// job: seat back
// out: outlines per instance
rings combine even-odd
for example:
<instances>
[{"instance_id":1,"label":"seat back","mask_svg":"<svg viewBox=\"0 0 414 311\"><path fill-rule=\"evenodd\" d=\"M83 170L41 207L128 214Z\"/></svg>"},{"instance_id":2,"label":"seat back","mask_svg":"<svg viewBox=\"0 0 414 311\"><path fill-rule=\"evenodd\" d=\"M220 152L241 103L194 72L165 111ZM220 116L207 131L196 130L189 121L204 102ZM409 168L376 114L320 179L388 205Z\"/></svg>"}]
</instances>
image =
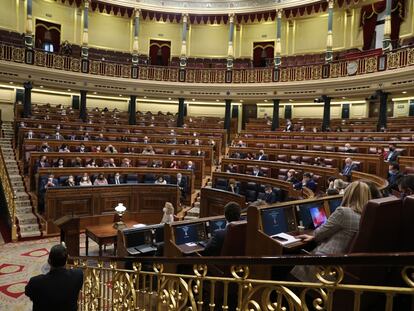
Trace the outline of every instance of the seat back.
<instances>
[{"instance_id":1,"label":"seat back","mask_svg":"<svg viewBox=\"0 0 414 311\"><path fill-rule=\"evenodd\" d=\"M400 228L402 220L402 203L401 199L394 197L387 197L378 199L370 200L366 206L361 217L359 231L352 242L349 249L349 253L357 253L364 252L368 253L391 252L398 252L400 243Z\"/></svg>"},{"instance_id":2,"label":"seat back","mask_svg":"<svg viewBox=\"0 0 414 311\"><path fill-rule=\"evenodd\" d=\"M414 196L409 196L404 199L402 211L402 223L401 230L402 228L401 237L401 251L405 252L409 252L414 251L414 243L413 239L414 233L414 227L412 223L414 218Z\"/></svg>"},{"instance_id":3,"label":"seat back","mask_svg":"<svg viewBox=\"0 0 414 311\"><path fill-rule=\"evenodd\" d=\"M227 225L226 232L227 230L224 240L221 252L221 256L245 256L246 242L247 220L243 220L239 221L232 222Z\"/></svg>"}]
</instances>

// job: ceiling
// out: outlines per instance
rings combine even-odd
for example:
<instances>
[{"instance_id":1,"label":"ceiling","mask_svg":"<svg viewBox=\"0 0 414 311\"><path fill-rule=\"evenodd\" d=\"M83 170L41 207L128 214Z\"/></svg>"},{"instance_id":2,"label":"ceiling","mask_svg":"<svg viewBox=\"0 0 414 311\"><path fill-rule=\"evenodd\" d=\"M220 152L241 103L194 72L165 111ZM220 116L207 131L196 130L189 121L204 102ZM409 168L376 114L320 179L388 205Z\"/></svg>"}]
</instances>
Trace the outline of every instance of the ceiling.
<instances>
[{"instance_id":1,"label":"ceiling","mask_svg":"<svg viewBox=\"0 0 414 311\"><path fill-rule=\"evenodd\" d=\"M317 2L321 2L321 0L226 0L228 1L222 0L105 0L104 2L130 7L137 7L150 10L168 12L177 12L199 14L220 14L232 12L236 13L253 12L272 10L279 8L293 7L305 5Z\"/></svg>"}]
</instances>

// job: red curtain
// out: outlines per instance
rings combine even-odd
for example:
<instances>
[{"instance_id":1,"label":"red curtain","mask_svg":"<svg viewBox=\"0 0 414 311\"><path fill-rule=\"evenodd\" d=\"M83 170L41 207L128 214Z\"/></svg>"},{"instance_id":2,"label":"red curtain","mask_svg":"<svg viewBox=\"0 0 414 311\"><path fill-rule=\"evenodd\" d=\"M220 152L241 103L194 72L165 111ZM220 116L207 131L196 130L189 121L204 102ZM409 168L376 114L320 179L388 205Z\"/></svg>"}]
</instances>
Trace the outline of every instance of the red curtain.
<instances>
[{"instance_id":1,"label":"red curtain","mask_svg":"<svg viewBox=\"0 0 414 311\"><path fill-rule=\"evenodd\" d=\"M363 50L368 50L370 49L376 25L377 19L378 14L383 12L386 7L386 0L381 1L368 5L362 7L361 12L361 17L360 26L363 27L363 40L364 38ZM404 18L405 0L393 0L392 4L391 23L391 39L394 47L398 46L399 34L400 26Z\"/></svg>"},{"instance_id":2,"label":"red curtain","mask_svg":"<svg viewBox=\"0 0 414 311\"><path fill-rule=\"evenodd\" d=\"M35 35L35 47L41 49L43 48L43 45L46 41L53 44L54 52L58 52L60 48L61 25L37 19L36 18Z\"/></svg>"},{"instance_id":3,"label":"red curtain","mask_svg":"<svg viewBox=\"0 0 414 311\"><path fill-rule=\"evenodd\" d=\"M254 42L253 47L253 66L256 67L263 67L267 66L267 62L274 57L274 42Z\"/></svg>"},{"instance_id":4,"label":"red curtain","mask_svg":"<svg viewBox=\"0 0 414 311\"><path fill-rule=\"evenodd\" d=\"M151 65L162 66L169 66L171 47L171 42L169 41L154 40L150 40L150 45L149 54L151 61Z\"/></svg>"}]
</instances>

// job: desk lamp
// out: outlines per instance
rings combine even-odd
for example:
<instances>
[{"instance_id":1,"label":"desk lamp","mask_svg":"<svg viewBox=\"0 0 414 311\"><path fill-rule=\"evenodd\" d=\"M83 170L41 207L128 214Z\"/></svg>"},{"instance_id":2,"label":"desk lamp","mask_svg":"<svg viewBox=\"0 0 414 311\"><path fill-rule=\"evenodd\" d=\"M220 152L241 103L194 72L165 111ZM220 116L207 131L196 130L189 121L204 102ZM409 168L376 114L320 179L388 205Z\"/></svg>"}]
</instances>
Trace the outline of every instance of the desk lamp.
<instances>
[{"instance_id":1,"label":"desk lamp","mask_svg":"<svg viewBox=\"0 0 414 311\"><path fill-rule=\"evenodd\" d=\"M117 213L119 217L119 221L115 222L113 226L116 229L122 229L126 228L126 224L122 221L122 218L126 210L126 208L122 203L118 203L118 204L115 208L115 212Z\"/></svg>"}]
</instances>

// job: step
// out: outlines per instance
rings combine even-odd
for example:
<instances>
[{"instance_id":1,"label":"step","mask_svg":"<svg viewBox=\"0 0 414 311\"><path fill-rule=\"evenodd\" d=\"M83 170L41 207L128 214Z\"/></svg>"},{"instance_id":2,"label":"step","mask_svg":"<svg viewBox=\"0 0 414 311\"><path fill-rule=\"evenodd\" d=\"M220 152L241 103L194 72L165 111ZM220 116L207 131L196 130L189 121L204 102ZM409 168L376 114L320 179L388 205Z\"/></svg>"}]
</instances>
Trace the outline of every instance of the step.
<instances>
[{"instance_id":1,"label":"step","mask_svg":"<svg viewBox=\"0 0 414 311\"><path fill-rule=\"evenodd\" d=\"M33 214L24 214L17 216L17 217L19 221L19 227L21 227L23 225L36 225L38 228L38 224L37 219ZM32 217L29 217L30 216Z\"/></svg>"},{"instance_id":2,"label":"step","mask_svg":"<svg viewBox=\"0 0 414 311\"><path fill-rule=\"evenodd\" d=\"M40 231L38 229L37 231L25 232L20 231L20 234L22 238L23 238L40 237L41 235Z\"/></svg>"}]
</instances>

